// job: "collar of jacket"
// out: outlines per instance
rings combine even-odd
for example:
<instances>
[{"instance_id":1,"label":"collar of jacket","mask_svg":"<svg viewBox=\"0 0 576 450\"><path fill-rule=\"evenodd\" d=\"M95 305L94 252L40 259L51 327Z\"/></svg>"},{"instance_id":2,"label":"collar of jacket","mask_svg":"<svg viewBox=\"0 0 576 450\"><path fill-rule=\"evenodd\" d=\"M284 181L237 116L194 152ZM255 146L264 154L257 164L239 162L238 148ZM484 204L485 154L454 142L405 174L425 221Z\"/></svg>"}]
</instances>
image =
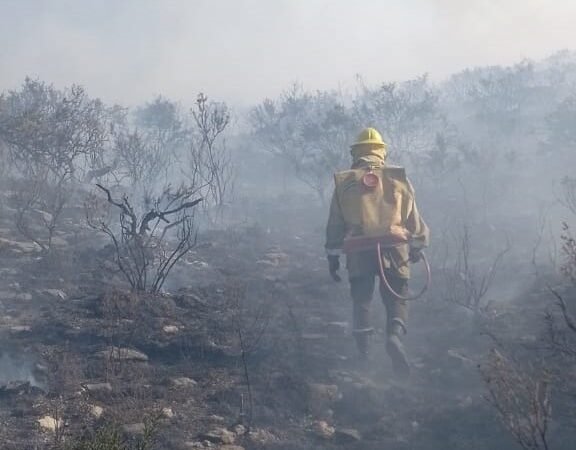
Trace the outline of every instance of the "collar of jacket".
<instances>
[{"instance_id":1,"label":"collar of jacket","mask_svg":"<svg viewBox=\"0 0 576 450\"><path fill-rule=\"evenodd\" d=\"M369 167L377 168L385 166L385 160L379 156L373 155L367 155L358 158L352 165L352 169L371 168Z\"/></svg>"}]
</instances>

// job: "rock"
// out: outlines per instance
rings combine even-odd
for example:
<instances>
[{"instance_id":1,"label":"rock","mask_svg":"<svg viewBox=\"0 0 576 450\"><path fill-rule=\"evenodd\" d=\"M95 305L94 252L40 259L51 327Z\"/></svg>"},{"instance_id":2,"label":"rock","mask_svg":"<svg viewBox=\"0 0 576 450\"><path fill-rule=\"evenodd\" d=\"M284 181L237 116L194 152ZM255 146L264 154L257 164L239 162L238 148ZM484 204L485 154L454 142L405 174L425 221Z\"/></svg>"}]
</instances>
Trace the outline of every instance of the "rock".
<instances>
[{"instance_id":1,"label":"rock","mask_svg":"<svg viewBox=\"0 0 576 450\"><path fill-rule=\"evenodd\" d=\"M244 447L243 447L236 445L223 445L219 447L219 450L244 450Z\"/></svg>"},{"instance_id":2,"label":"rock","mask_svg":"<svg viewBox=\"0 0 576 450\"><path fill-rule=\"evenodd\" d=\"M22 301L31 301L33 298L32 294L28 293L18 293L13 296L14 299Z\"/></svg>"},{"instance_id":3,"label":"rock","mask_svg":"<svg viewBox=\"0 0 576 450\"><path fill-rule=\"evenodd\" d=\"M27 325L14 325L10 327L10 331L16 333L23 332L27 332L31 331L31 327Z\"/></svg>"},{"instance_id":4,"label":"rock","mask_svg":"<svg viewBox=\"0 0 576 450\"><path fill-rule=\"evenodd\" d=\"M98 419L103 415L104 409L101 407L97 405L93 405L90 410L90 414L97 419Z\"/></svg>"},{"instance_id":5,"label":"rock","mask_svg":"<svg viewBox=\"0 0 576 450\"><path fill-rule=\"evenodd\" d=\"M175 387L183 388L184 387L192 387L197 385L198 383L194 380L190 378L186 377L178 377L176 378L172 378L170 379L170 383Z\"/></svg>"},{"instance_id":6,"label":"rock","mask_svg":"<svg viewBox=\"0 0 576 450\"><path fill-rule=\"evenodd\" d=\"M211 415L207 418L214 422L219 422L221 423L225 421L225 418L221 416L217 415Z\"/></svg>"},{"instance_id":7,"label":"rock","mask_svg":"<svg viewBox=\"0 0 576 450\"><path fill-rule=\"evenodd\" d=\"M87 384L83 385L84 389L89 392L91 393L106 392L110 392L112 391L112 387L110 383L95 383L93 384Z\"/></svg>"},{"instance_id":8,"label":"rock","mask_svg":"<svg viewBox=\"0 0 576 450\"><path fill-rule=\"evenodd\" d=\"M246 434L247 430L245 426L241 424L237 424L233 429L234 433L239 436Z\"/></svg>"},{"instance_id":9,"label":"rock","mask_svg":"<svg viewBox=\"0 0 576 450\"><path fill-rule=\"evenodd\" d=\"M207 263L203 261L197 260L193 260L195 261L187 261L187 264L197 269L206 269L210 267L211 266Z\"/></svg>"},{"instance_id":10,"label":"rock","mask_svg":"<svg viewBox=\"0 0 576 450\"><path fill-rule=\"evenodd\" d=\"M277 266L288 261L289 260L289 256L285 253L277 250L270 250L265 254L264 259L271 262L276 266Z\"/></svg>"},{"instance_id":11,"label":"rock","mask_svg":"<svg viewBox=\"0 0 576 450\"><path fill-rule=\"evenodd\" d=\"M47 294L56 299L62 300L66 300L68 297L66 293L61 290L57 289L44 289L42 292Z\"/></svg>"},{"instance_id":12,"label":"rock","mask_svg":"<svg viewBox=\"0 0 576 450\"><path fill-rule=\"evenodd\" d=\"M172 409L173 408L166 407L162 409L162 412L163 416L170 419L174 417L175 415L175 414Z\"/></svg>"},{"instance_id":13,"label":"rock","mask_svg":"<svg viewBox=\"0 0 576 450\"><path fill-rule=\"evenodd\" d=\"M323 439L330 439L334 436L335 432L335 428L331 426L325 421L315 421L312 425L311 429L315 435Z\"/></svg>"},{"instance_id":14,"label":"rock","mask_svg":"<svg viewBox=\"0 0 576 450\"><path fill-rule=\"evenodd\" d=\"M234 433L224 428L215 428L207 433L200 435L201 439L204 439L214 443L230 444L234 444L236 436Z\"/></svg>"},{"instance_id":15,"label":"rock","mask_svg":"<svg viewBox=\"0 0 576 450\"><path fill-rule=\"evenodd\" d=\"M167 325L163 327L163 331L168 334L175 334L179 332L179 327L174 325Z\"/></svg>"},{"instance_id":16,"label":"rock","mask_svg":"<svg viewBox=\"0 0 576 450\"><path fill-rule=\"evenodd\" d=\"M38 420L38 422L41 428L48 431L54 432L63 426L63 421L60 419L56 419L50 416L47 415Z\"/></svg>"},{"instance_id":17,"label":"rock","mask_svg":"<svg viewBox=\"0 0 576 450\"><path fill-rule=\"evenodd\" d=\"M145 430L145 424L143 423L135 423L133 424L127 424L122 426L123 431L128 434L131 435L140 435L144 434Z\"/></svg>"},{"instance_id":18,"label":"rock","mask_svg":"<svg viewBox=\"0 0 576 450\"><path fill-rule=\"evenodd\" d=\"M41 246L33 242L23 242L15 241L3 238L0 238L0 249L5 248L16 254L27 253L34 253L42 251Z\"/></svg>"},{"instance_id":19,"label":"rock","mask_svg":"<svg viewBox=\"0 0 576 450\"><path fill-rule=\"evenodd\" d=\"M105 358L111 358L117 360L146 362L149 359L147 355L139 351L134 349L126 348L110 347L109 349L102 351L98 353L99 356Z\"/></svg>"},{"instance_id":20,"label":"rock","mask_svg":"<svg viewBox=\"0 0 576 450\"><path fill-rule=\"evenodd\" d=\"M353 429L340 429L335 432L334 436L336 440L342 443L350 443L357 442L361 441L361 435L357 430Z\"/></svg>"},{"instance_id":21,"label":"rock","mask_svg":"<svg viewBox=\"0 0 576 450\"><path fill-rule=\"evenodd\" d=\"M46 374L49 370L48 366L44 364L40 363L36 363L34 366L34 370L35 370L43 374Z\"/></svg>"},{"instance_id":22,"label":"rock","mask_svg":"<svg viewBox=\"0 0 576 450\"><path fill-rule=\"evenodd\" d=\"M258 430L251 431L248 435L251 441L255 443L263 446L272 444L274 442L278 439L270 432L266 430L262 429L256 429Z\"/></svg>"}]
</instances>

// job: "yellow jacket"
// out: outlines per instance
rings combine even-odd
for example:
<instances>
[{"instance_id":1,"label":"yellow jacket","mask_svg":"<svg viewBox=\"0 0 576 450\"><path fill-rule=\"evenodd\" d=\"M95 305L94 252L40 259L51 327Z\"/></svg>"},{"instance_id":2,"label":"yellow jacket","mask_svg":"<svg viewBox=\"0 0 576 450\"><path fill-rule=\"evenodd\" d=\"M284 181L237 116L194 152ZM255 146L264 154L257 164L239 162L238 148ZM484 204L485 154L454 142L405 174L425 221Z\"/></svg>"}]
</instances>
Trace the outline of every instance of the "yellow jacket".
<instances>
[{"instance_id":1,"label":"yellow jacket","mask_svg":"<svg viewBox=\"0 0 576 450\"><path fill-rule=\"evenodd\" d=\"M375 237L392 234L406 236L411 243L384 250L384 263L386 268L392 270L397 277L410 278L409 259L409 248L426 248L429 243L429 230L419 213L416 205L414 189L406 177L404 169L400 167L386 166L383 159L372 156L367 156L357 160L350 170L335 174L335 188L331 203L329 217L326 229L326 247L327 254L337 255L342 253L345 238L364 237ZM347 254L347 268L351 278L367 274L374 274L378 272L378 261L375 250L355 252ZM380 182L375 189L367 190L361 185L362 176L371 171L379 176Z\"/></svg>"}]
</instances>

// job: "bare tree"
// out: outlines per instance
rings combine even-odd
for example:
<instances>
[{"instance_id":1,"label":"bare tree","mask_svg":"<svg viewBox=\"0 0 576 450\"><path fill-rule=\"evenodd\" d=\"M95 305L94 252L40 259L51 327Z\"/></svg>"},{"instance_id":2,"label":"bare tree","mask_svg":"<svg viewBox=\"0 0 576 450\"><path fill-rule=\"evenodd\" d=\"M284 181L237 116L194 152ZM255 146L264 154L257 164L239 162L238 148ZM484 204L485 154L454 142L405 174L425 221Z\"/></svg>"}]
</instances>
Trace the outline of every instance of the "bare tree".
<instances>
[{"instance_id":1,"label":"bare tree","mask_svg":"<svg viewBox=\"0 0 576 450\"><path fill-rule=\"evenodd\" d=\"M113 132L113 149L115 161L114 166L121 180L127 180L131 188L139 195L150 198L160 186L164 186L170 176L180 148L185 142L189 133L177 104L158 96L154 101L137 109L134 114L135 121L132 125L126 120L120 120Z\"/></svg>"},{"instance_id":2,"label":"bare tree","mask_svg":"<svg viewBox=\"0 0 576 450\"><path fill-rule=\"evenodd\" d=\"M196 205L201 202L201 198L191 200L194 192L182 187L173 192L169 187L158 197L153 200L151 209L139 216L125 194L121 200L115 200L109 190L101 185L97 185L106 195L108 203L118 209L120 229L115 229L101 216L97 217L97 212L87 204L87 218L89 226L108 236L114 248L114 263L134 291L157 293L161 290L170 272L177 262L193 248L196 242L196 236L193 218L191 212ZM173 232L177 232L174 241L169 238Z\"/></svg>"},{"instance_id":3,"label":"bare tree","mask_svg":"<svg viewBox=\"0 0 576 450\"><path fill-rule=\"evenodd\" d=\"M76 85L61 91L45 83L27 78L20 91L11 91L0 96L0 138L7 147L11 162L18 171L28 177L35 177L45 169L50 170L60 180L64 174L74 179L78 170L85 167L101 153L107 138L108 111L100 100L89 98L82 87Z\"/></svg>"},{"instance_id":4,"label":"bare tree","mask_svg":"<svg viewBox=\"0 0 576 450\"><path fill-rule=\"evenodd\" d=\"M401 162L417 162L423 152L433 147L437 129L442 119L439 111L437 94L429 84L427 76L422 76L417 78L400 83L384 83L375 88L367 87L360 78L360 92L354 101L354 109L358 122L365 124L371 124L382 131L389 145L390 157Z\"/></svg>"},{"instance_id":5,"label":"bare tree","mask_svg":"<svg viewBox=\"0 0 576 450\"><path fill-rule=\"evenodd\" d=\"M35 242L46 252L50 249L64 207L72 193L72 182L78 178L78 173L87 170L93 162L100 159L108 137L109 111L100 100L89 98L81 86L74 85L61 91L40 81L27 78L20 90L9 92L0 96L0 140L7 154L6 162L12 167L10 177L17 188L13 199L17 211L16 226L25 237Z\"/></svg>"},{"instance_id":6,"label":"bare tree","mask_svg":"<svg viewBox=\"0 0 576 450\"><path fill-rule=\"evenodd\" d=\"M460 233L455 239L456 245L456 255L447 257L443 268L445 292L444 297L446 301L466 308L478 314L484 314L489 304L485 302L485 297L493 284L495 276L504 257L510 249L510 244L507 240L506 246L495 255L490 265L485 269L481 270L474 264L472 256L472 238L469 226L464 224Z\"/></svg>"},{"instance_id":7,"label":"bare tree","mask_svg":"<svg viewBox=\"0 0 576 450\"><path fill-rule=\"evenodd\" d=\"M317 92L313 94L306 92L297 84L282 94L278 101L267 100L252 110L250 117L253 136L264 149L283 159L295 173L296 177L313 190L322 202L326 202L326 191L330 183L332 173L342 169L348 164L349 158L348 148L359 128L337 92Z\"/></svg>"},{"instance_id":8,"label":"bare tree","mask_svg":"<svg viewBox=\"0 0 576 450\"><path fill-rule=\"evenodd\" d=\"M207 96L201 93L197 98L195 105L191 110L194 121L194 126L186 158L184 173L191 185L201 190L206 190L209 201L206 205L212 204L220 208L225 204L232 192L235 175L231 153L223 136L231 121L231 114L226 104L210 101Z\"/></svg>"}]
</instances>

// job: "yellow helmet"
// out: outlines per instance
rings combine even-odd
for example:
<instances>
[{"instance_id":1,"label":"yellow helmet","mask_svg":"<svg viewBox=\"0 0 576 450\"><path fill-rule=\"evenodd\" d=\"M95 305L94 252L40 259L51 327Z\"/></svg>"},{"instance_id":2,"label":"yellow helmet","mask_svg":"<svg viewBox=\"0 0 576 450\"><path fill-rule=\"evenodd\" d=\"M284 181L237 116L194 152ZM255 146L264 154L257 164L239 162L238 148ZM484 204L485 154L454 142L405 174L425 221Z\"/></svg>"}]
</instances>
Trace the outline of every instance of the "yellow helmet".
<instances>
[{"instance_id":1,"label":"yellow helmet","mask_svg":"<svg viewBox=\"0 0 576 450\"><path fill-rule=\"evenodd\" d=\"M360 133L357 138L356 142L352 144L352 147L363 145L373 145L380 146L386 148L386 144L383 140L379 132L374 128L364 128Z\"/></svg>"}]
</instances>

